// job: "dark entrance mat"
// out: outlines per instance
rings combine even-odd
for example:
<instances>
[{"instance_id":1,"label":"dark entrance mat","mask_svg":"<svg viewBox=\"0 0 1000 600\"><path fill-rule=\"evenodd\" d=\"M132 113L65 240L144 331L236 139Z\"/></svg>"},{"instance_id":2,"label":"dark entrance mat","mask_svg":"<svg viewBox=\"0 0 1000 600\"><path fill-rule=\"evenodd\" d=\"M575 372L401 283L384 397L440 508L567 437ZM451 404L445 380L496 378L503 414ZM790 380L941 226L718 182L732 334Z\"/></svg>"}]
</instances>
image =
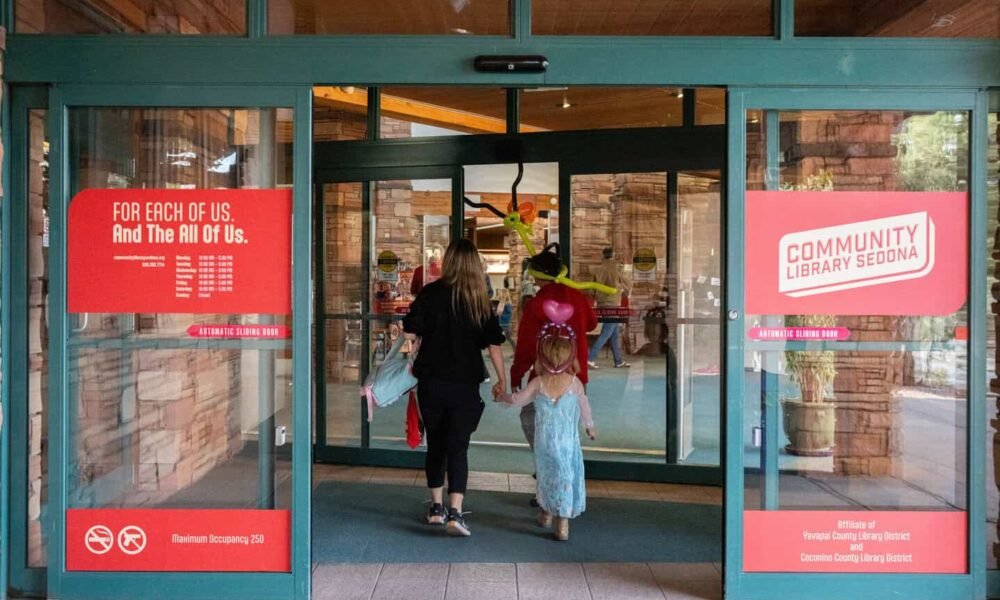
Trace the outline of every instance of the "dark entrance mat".
<instances>
[{"instance_id":1,"label":"dark entrance mat","mask_svg":"<svg viewBox=\"0 0 1000 600\"><path fill-rule=\"evenodd\" d=\"M471 491L465 502L466 519L474 535L468 538L450 538L443 528L423 524L427 494L424 488L333 481L320 484L313 493L313 562L379 563L384 562L719 562L722 554L722 510L720 506L601 498L588 498L588 511L572 522L570 542L557 542L534 523L535 511L526 504L530 496L516 493Z\"/></svg>"}]
</instances>

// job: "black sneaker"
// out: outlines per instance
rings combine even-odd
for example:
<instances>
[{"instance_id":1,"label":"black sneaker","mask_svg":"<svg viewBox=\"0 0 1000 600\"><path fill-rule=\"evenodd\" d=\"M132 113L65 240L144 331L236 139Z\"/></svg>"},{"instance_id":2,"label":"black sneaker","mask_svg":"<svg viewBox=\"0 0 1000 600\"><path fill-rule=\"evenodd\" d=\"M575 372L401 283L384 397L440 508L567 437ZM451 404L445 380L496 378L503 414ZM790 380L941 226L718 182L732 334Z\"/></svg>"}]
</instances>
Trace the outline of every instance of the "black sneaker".
<instances>
[{"instance_id":1,"label":"black sneaker","mask_svg":"<svg viewBox=\"0 0 1000 600\"><path fill-rule=\"evenodd\" d=\"M443 525L447 517L447 513L441 503L433 503L429 509L426 519L428 524L435 525Z\"/></svg>"},{"instance_id":2,"label":"black sneaker","mask_svg":"<svg viewBox=\"0 0 1000 600\"><path fill-rule=\"evenodd\" d=\"M454 536L470 536L471 532L464 520L463 513L458 512L458 510L454 508L449 508L446 524L448 534Z\"/></svg>"}]
</instances>

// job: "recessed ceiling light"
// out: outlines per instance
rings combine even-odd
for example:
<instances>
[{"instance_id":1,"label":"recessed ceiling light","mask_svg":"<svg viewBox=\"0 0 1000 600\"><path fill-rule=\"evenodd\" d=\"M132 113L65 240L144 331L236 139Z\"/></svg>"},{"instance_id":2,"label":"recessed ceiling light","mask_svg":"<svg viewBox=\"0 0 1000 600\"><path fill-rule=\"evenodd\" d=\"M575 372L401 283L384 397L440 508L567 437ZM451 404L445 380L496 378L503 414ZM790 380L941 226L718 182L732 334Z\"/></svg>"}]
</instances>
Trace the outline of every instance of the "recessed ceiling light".
<instances>
[{"instance_id":1,"label":"recessed ceiling light","mask_svg":"<svg viewBox=\"0 0 1000 600\"><path fill-rule=\"evenodd\" d=\"M566 96L564 96L561 105L560 103L560 107L564 109L568 109L572 107L573 105L568 100Z\"/></svg>"},{"instance_id":2,"label":"recessed ceiling light","mask_svg":"<svg viewBox=\"0 0 1000 600\"><path fill-rule=\"evenodd\" d=\"M456 34L464 35L468 35L471 33L469 30L462 28L452 28L451 31Z\"/></svg>"}]
</instances>

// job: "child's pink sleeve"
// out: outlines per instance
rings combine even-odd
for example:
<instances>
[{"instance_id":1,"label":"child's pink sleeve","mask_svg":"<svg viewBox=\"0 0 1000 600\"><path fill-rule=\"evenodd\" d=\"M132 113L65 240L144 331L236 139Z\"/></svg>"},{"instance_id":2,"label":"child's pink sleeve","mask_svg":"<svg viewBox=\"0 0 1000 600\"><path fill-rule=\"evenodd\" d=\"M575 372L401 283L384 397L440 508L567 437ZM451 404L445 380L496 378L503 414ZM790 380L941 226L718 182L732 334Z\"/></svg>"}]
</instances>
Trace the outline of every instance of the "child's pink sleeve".
<instances>
[{"instance_id":1,"label":"child's pink sleeve","mask_svg":"<svg viewBox=\"0 0 1000 600\"><path fill-rule=\"evenodd\" d=\"M529 381L527 385L512 394L506 394L503 399L503 403L508 405L520 407L529 403L533 400L538 389L540 378L536 378Z\"/></svg>"},{"instance_id":2,"label":"child's pink sleeve","mask_svg":"<svg viewBox=\"0 0 1000 600\"><path fill-rule=\"evenodd\" d=\"M593 428L594 424L592 416L591 408L582 383L578 380L574 383L577 387L577 395L581 413L581 420L586 428Z\"/></svg>"}]
</instances>

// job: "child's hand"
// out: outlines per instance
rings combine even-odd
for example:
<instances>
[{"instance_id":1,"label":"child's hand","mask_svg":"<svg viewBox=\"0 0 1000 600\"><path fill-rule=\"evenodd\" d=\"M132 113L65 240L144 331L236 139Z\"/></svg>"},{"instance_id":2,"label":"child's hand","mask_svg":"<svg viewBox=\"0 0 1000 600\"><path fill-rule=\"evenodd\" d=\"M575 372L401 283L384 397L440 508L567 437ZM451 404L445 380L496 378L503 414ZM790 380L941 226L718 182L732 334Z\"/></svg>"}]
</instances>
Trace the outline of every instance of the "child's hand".
<instances>
[{"instance_id":1,"label":"child's hand","mask_svg":"<svg viewBox=\"0 0 1000 600\"><path fill-rule=\"evenodd\" d=\"M597 432L596 427L589 427L585 429L588 436L591 440L596 440L597 438Z\"/></svg>"},{"instance_id":2,"label":"child's hand","mask_svg":"<svg viewBox=\"0 0 1000 600\"><path fill-rule=\"evenodd\" d=\"M500 402L506 394L506 385L504 381L499 381L492 386L492 394L494 402Z\"/></svg>"}]
</instances>

